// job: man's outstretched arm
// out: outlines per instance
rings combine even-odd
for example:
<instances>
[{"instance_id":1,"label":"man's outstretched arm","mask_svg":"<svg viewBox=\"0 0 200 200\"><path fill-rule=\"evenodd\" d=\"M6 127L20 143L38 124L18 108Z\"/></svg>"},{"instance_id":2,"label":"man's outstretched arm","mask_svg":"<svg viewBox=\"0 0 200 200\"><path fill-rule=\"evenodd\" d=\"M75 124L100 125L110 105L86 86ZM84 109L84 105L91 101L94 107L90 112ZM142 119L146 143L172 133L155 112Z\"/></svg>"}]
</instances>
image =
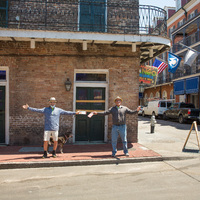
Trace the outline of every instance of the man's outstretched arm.
<instances>
[{"instance_id":1,"label":"man's outstretched arm","mask_svg":"<svg viewBox=\"0 0 200 200\"><path fill-rule=\"evenodd\" d=\"M26 104L22 106L23 109L28 110L35 112L44 113L44 108L40 109L30 107L28 104Z\"/></svg>"}]
</instances>

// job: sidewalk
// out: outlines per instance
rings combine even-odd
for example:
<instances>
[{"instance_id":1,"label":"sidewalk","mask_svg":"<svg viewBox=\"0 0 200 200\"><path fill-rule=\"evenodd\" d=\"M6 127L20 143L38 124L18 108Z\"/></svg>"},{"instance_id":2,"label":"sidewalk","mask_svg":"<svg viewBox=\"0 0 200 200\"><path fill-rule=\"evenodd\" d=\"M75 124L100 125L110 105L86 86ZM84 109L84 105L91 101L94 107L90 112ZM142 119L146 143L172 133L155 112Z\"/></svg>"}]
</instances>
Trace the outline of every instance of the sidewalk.
<instances>
[{"instance_id":1,"label":"sidewalk","mask_svg":"<svg viewBox=\"0 0 200 200\"><path fill-rule=\"evenodd\" d=\"M43 152L43 148L40 146L0 146L0 153L1 151L0 160L0 169L17 168L41 167L60 166L84 165L105 164L109 164L114 163L114 164L130 162L158 161L162 160L162 156L159 154L137 143L129 143L128 146L130 156L128 157L124 156L121 144L118 144L118 151L115 158L111 158L112 149L111 144L85 144L81 145L75 144L66 144L64 147L64 153L62 154L57 151L57 158L53 158L50 153L47 159L42 159Z\"/></svg>"},{"instance_id":2,"label":"sidewalk","mask_svg":"<svg viewBox=\"0 0 200 200\"><path fill-rule=\"evenodd\" d=\"M57 149L57 158L53 158L50 153L47 159L42 159L43 149L41 146L0 146L0 169L19 168L55 167L64 166L89 165L112 164L159 161L170 160L174 160L191 159L195 157L200 157L200 153L186 152L182 152L183 145L191 127L191 124L179 124L179 123L161 120L157 120L157 122L154 134L150 134L150 118L138 117L138 135L139 143L129 143L128 145L130 157L123 156L122 144L118 143L118 151L115 158L111 157L111 153L112 149L111 144L66 144L64 147L64 152L62 155ZM187 147L191 147L198 150L195 134L192 134L188 142Z\"/></svg>"}]
</instances>

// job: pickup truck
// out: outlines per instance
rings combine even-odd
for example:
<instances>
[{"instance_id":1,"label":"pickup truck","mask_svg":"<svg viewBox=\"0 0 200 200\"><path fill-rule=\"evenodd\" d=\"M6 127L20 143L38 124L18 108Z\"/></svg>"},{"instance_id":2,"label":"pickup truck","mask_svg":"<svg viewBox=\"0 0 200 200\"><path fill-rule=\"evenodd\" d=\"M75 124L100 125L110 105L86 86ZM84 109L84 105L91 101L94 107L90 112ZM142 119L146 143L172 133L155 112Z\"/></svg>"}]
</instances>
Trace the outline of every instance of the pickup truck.
<instances>
[{"instance_id":1,"label":"pickup truck","mask_svg":"<svg viewBox=\"0 0 200 200\"><path fill-rule=\"evenodd\" d=\"M168 110L166 110L163 114L163 119L176 119L180 122L178 123L183 123L190 120L194 120L198 122L200 119L200 109L195 109L195 108L194 104L190 103L178 102L179 103L174 103L170 106Z\"/></svg>"}]
</instances>

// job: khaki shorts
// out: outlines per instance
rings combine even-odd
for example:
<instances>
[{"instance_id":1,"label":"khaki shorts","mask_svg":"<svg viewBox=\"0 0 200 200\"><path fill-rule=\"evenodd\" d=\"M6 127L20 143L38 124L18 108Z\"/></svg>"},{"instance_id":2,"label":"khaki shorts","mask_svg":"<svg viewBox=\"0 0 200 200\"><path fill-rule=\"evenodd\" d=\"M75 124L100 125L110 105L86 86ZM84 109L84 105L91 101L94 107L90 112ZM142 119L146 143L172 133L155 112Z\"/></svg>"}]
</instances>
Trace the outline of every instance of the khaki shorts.
<instances>
[{"instance_id":1,"label":"khaki shorts","mask_svg":"<svg viewBox=\"0 0 200 200\"><path fill-rule=\"evenodd\" d=\"M58 131L44 131L44 141L49 141L51 136L52 136L54 141L58 141Z\"/></svg>"}]
</instances>

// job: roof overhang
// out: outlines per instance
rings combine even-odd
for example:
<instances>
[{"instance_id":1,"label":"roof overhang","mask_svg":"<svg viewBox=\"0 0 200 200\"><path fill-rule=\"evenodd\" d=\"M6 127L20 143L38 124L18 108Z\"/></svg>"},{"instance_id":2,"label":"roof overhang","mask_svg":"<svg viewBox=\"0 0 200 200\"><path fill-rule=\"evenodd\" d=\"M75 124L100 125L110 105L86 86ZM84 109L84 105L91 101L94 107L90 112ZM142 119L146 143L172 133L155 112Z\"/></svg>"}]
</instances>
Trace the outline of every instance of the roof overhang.
<instances>
[{"instance_id":1,"label":"roof overhang","mask_svg":"<svg viewBox=\"0 0 200 200\"><path fill-rule=\"evenodd\" d=\"M8 29L0 29L0 41L29 41L33 48L34 46L34 42L63 42L80 43L84 43L85 46L89 43L98 44L106 44L116 46L132 46L131 51L136 51L136 47L140 49L141 54L140 55L141 64L164 52L170 48L170 40L171 39L156 35L143 35L121 34L100 33L82 32L74 32L52 31L29 30L17 29Z\"/></svg>"}]
</instances>

